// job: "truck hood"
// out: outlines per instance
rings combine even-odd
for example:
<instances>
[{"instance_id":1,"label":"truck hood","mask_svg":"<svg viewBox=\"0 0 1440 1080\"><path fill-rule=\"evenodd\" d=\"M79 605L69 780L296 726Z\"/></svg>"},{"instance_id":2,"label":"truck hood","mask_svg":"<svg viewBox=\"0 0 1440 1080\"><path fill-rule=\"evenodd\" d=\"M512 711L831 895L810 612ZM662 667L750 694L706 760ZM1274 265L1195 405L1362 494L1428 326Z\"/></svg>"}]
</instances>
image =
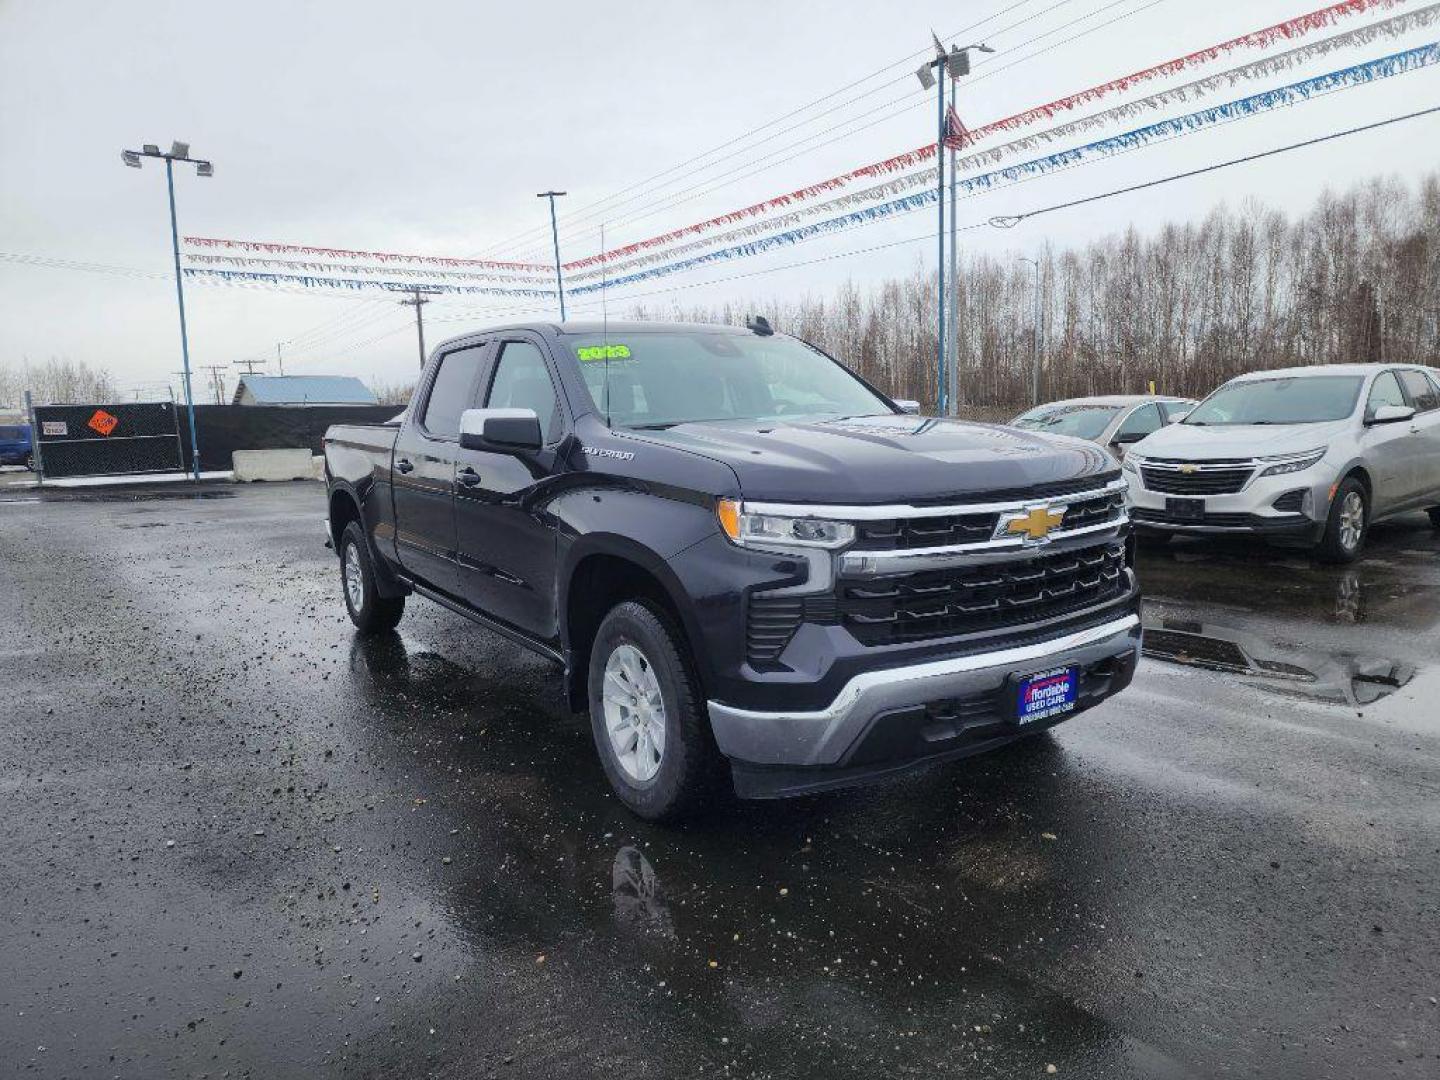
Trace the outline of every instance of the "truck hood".
<instances>
[{"instance_id":1,"label":"truck hood","mask_svg":"<svg viewBox=\"0 0 1440 1080\"><path fill-rule=\"evenodd\" d=\"M910 416L890 415L814 421L691 422L658 432L645 432L645 437L724 461L736 472L745 499L805 503L872 504L945 501L990 492L1013 491L1116 472L1116 464L1103 449L1087 441L991 425Z\"/></svg>"},{"instance_id":2,"label":"truck hood","mask_svg":"<svg viewBox=\"0 0 1440 1080\"><path fill-rule=\"evenodd\" d=\"M1244 425L1204 426L1179 423L1160 429L1132 446L1131 452L1142 457L1165 457L1199 461L1226 458L1243 458L1302 452L1322 447L1348 429L1350 420L1328 422L1284 425Z\"/></svg>"}]
</instances>

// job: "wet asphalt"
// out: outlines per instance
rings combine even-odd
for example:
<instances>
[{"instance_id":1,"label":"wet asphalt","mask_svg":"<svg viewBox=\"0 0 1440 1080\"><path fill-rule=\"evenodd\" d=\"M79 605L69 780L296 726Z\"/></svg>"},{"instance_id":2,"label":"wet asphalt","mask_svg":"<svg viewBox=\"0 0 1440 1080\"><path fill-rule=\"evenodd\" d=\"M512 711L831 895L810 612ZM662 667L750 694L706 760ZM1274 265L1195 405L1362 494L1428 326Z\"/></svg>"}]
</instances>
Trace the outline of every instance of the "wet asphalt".
<instances>
[{"instance_id":1,"label":"wet asphalt","mask_svg":"<svg viewBox=\"0 0 1440 1080\"><path fill-rule=\"evenodd\" d=\"M1142 558L1151 655L1127 693L1035 742L875 788L797 801L726 806L682 829L640 824L608 796L584 720L565 711L553 668L450 613L413 599L397 636L357 641L343 612L334 557L320 545L322 488L291 485L48 497L0 491L0 1075L52 1077L906 1077L1436 1077L1440 1063L1440 540L1422 516L1375 529L1370 555L1351 569L1316 568L1302 555L1235 544L1185 543Z\"/></svg>"}]
</instances>

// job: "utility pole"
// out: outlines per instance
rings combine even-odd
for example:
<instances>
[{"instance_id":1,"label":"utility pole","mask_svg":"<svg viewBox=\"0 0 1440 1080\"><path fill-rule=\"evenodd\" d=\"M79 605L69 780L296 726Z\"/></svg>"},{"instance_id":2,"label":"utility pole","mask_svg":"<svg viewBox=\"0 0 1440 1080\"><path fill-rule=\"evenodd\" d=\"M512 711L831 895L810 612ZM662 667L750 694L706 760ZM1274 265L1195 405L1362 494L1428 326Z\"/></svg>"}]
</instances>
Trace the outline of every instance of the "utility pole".
<instances>
[{"instance_id":1,"label":"utility pole","mask_svg":"<svg viewBox=\"0 0 1440 1080\"><path fill-rule=\"evenodd\" d=\"M953 81L970 73L969 52L973 48L988 53L994 50L983 44L974 44L963 47L952 46L949 54L932 29L932 37L936 50L936 58L923 64L915 72L924 89L937 88L937 116L936 153L938 221L937 232L937 411L943 416L948 410L947 356L949 352L946 330L946 310L949 305L945 281L946 242L945 237L945 170L944 153L947 142L947 123L944 79L947 73L952 81L952 105L954 97ZM952 281L955 271L953 258L954 236L954 212L952 207L951 219L952 239Z\"/></svg>"},{"instance_id":2,"label":"utility pole","mask_svg":"<svg viewBox=\"0 0 1440 1080\"><path fill-rule=\"evenodd\" d=\"M259 366L263 367L264 361L252 358L245 359L234 361L234 364L245 368L244 374L248 375L252 375L256 374L255 368Z\"/></svg>"},{"instance_id":3,"label":"utility pole","mask_svg":"<svg viewBox=\"0 0 1440 1080\"><path fill-rule=\"evenodd\" d=\"M949 203L950 217L949 222L950 326L946 341L947 358L945 368L947 378L945 415L955 415L958 398L958 355L959 301L957 219L957 146L960 132L953 132L949 145ZM950 113L958 118L956 108L957 64L950 64ZM968 56L964 66L968 69Z\"/></svg>"},{"instance_id":4,"label":"utility pole","mask_svg":"<svg viewBox=\"0 0 1440 1080\"><path fill-rule=\"evenodd\" d=\"M560 318L563 323L566 318L565 303L558 237L558 228L555 207L555 198L565 196L567 192L550 190L539 194L535 197L548 198L552 225L552 239L554 247L554 251Z\"/></svg>"},{"instance_id":5,"label":"utility pole","mask_svg":"<svg viewBox=\"0 0 1440 1080\"><path fill-rule=\"evenodd\" d=\"M142 158L164 159L168 193L174 267L175 272L182 348L183 374L192 450L193 478L199 480L199 457L191 380L182 273L178 243L178 230L173 181L173 162L178 161L195 164L198 177L207 178L214 175L213 163L207 160L190 158L189 144L175 140L169 153L162 153L156 144L144 144L141 151L122 150L122 161L127 167L142 168Z\"/></svg>"},{"instance_id":6,"label":"utility pole","mask_svg":"<svg viewBox=\"0 0 1440 1080\"><path fill-rule=\"evenodd\" d=\"M415 308L420 367L423 372L426 362L426 353L424 336L422 306L430 301L423 296L422 288L417 287L412 290L412 298L398 302L403 306L411 306Z\"/></svg>"},{"instance_id":7,"label":"utility pole","mask_svg":"<svg viewBox=\"0 0 1440 1080\"><path fill-rule=\"evenodd\" d=\"M1035 268L1034 324L1032 338L1031 406L1040 405L1041 358L1042 297L1041 264L1038 260L1021 256L1020 261L1032 264Z\"/></svg>"},{"instance_id":8,"label":"utility pole","mask_svg":"<svg viewBox=\"0 0 1440 1080\"><path fill-rule=\"evenodd\" d=\"M208 365L201 369L211 371L212 385L215 395L215 404L220 405L224 404L224 385L222 373L225 369L220 365Z\"/></svg>"},{"instance_id":9,"label":"utility pole","mask_svg":"<svg viewBox=\"0 0 1440 1080\"><path fill-rule=\"evenodd\" d=\"M278 342L276 344L276 355L278 371L280 377L284 376L283 366L282 345L284 343Z\"/></svg>"}]
</instances>

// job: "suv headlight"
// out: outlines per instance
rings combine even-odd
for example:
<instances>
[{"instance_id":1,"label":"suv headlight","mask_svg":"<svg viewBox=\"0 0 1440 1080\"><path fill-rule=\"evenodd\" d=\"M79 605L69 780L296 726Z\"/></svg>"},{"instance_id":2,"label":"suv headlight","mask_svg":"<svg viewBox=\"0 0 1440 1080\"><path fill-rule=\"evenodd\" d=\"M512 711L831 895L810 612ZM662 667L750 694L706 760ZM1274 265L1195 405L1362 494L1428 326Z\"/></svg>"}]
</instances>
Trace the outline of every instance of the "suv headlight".
<instances>
[{"instance_id":1,"label":"suv headlight","mask_svg":"<svg viewBox=\"0 0 1440 1080\"><path fill-rule=\"evenodd\" d=\"M1261 473L1261 477L1287 474L1303 471L1318 463L1326 453L1329 447L1320 448L1298 454L1279 455L1258 459L1263 462L1272 461L1278 462L1264 469Z\"/></svg>"},{"instance_id":2,"label":"suv headlight","mask_svg":"<svg viewBox=\"0 0 1440 1080\"><path fill-rule=\"evenodd\" d=\"M1122 471L1134 473L1138 473L1139 466L1143 464L1145 459L1131 452L1124 454L1121 464Z\"/></svg>"},{"instance_id":3,"label":"suv headlight","mask_svg":"<svg viewBox=\"0 0 1440 1080\"><path fill-rule=\"evenodd\" d=\"M735 543L746 547L800 546L836 549L851 543L856 536L853 524L816 518L780 516L747 512L738 500L721 499L717 503L716 512L723 531Z\"/></svg>"}]
</instances>

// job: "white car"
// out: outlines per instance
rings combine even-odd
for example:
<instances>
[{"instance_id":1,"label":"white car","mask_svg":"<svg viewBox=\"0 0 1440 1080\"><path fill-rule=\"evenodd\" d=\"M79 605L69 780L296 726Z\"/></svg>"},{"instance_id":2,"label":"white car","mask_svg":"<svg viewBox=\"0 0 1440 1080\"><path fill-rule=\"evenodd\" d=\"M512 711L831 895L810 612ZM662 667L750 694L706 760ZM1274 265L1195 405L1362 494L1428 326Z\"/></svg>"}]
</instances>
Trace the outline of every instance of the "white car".
<instances>
[{"instance_id":1,"label":"white car","mask_svg":"<svg viewBox=\"0 0 1440 1080\"><path fill-rule=\"evenodd\" d=\"M1197 404L1192 400L1160 395L1107 395L1063 400L1037 406L1012 419L1010 426L1056 434L1069 435L1099 443L1118 459L1124 456L1126 448L1167 424L1175 422Z\"/></svg>"},{"instance_id":2,"label":"white car","mask_svg":"<svg viewBox=\"0 0 1440 1080\"><path fill-rule=\"evenodd\" d=\"M1160 429L1133 446L1122 464L1130 482L1131 518L1143 538L1163 540L1183 533L1251 533L1315 545L1326 561L1349 562L1361 552L1370 524L1385 517L1423 508L1440 528L1440 372L1414 365L1355 364L1307 367L1252 373L1229 381L1206 398L1179 423Z\"/></svg>"}]
</instances>

